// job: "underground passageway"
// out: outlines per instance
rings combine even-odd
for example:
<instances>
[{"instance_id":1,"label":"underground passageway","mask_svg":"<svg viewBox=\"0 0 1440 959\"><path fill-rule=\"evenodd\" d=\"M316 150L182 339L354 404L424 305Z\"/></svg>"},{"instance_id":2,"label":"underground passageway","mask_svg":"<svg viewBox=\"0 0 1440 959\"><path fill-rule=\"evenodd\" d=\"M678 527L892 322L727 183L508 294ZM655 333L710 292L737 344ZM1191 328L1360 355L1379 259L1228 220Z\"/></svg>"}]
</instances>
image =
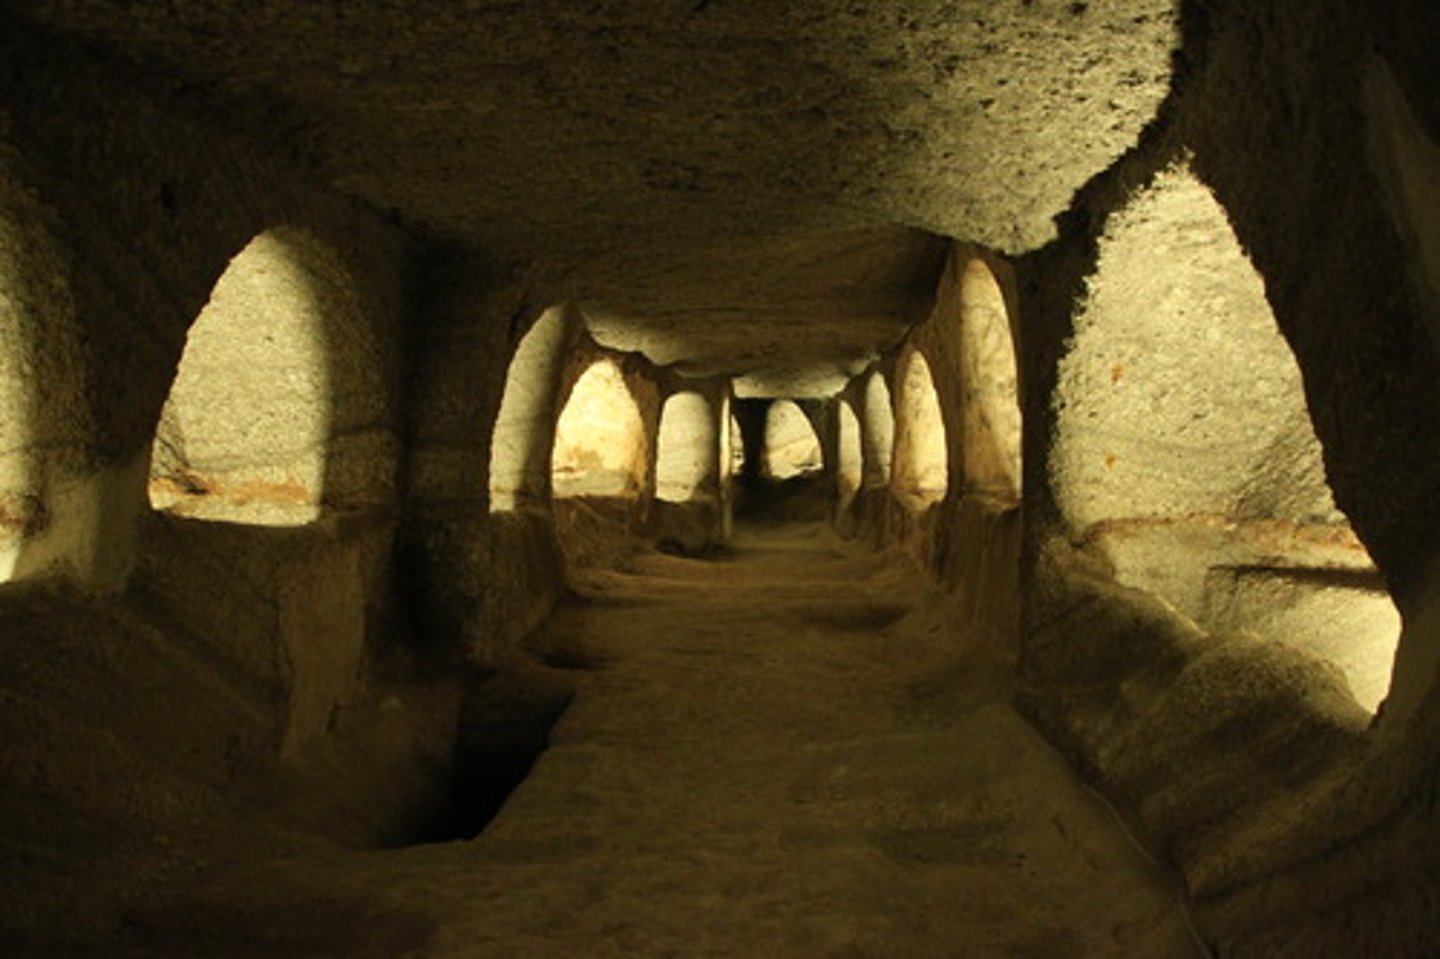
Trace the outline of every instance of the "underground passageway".
<instances>
[{"instance_id":1,"label":"underground passageway","mask_svg":"<svg viewBox=\"0 0 1440 959\"><path fill-rule=\"evenodd\" d=\"M531 666L511 683L511 717L573 695L535 769L484 833L473 842L250 866L168 907L162 940L222 952L264 929L275 949L342 941L362 955L422 943L435 955L1203 955L1187 922L1175 878L1135 844L1103 801L1078 783L1061 758L1010 706L1010 668L998 651L946 635L944 597L907 574L903 559L847 545L817 523L737 529L731 557L699 561L646 552L625 571L593 570L533 641L537 652L564 669Z\"/></svg>"},{"instance_id":2,"label":"underground passageway","mask_svg":"<svg viewBox=\"0 0 1440 959\"><path fill-rule=\"evenodd\" d=\"M3 955L1407 957L1440 953L1440 417L1440 131L1437 10L1417 0L1212 0L598 3L22 0L0 11L0 947Z\"/></svg>"}]
</instances>

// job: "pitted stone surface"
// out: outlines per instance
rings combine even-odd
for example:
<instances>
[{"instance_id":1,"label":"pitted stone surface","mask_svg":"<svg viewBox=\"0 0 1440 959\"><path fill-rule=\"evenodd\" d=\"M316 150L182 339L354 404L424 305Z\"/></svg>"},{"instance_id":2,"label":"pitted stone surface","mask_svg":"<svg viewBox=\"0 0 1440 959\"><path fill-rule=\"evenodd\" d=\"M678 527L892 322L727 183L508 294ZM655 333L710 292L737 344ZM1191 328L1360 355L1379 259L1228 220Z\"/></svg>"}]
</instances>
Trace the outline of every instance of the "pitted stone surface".
<instances>
[{"instance_id":1,"label":"pitted stone surface","mask_svg":"<svg viewBox=\"0 0 1440 959\"><path fill-rule=\"evenodd\" d=\"M968 239L1016 253L1046 243L1076 190L1130 148L1168 91L1176 5L1172 0L1111 0L1107 2L932 0L898 5L850 0L755 5L714 2L373 3L362 6L230 1L83 3L35 0L22 5L38 20L119 50L161 83L182 75L202 80L193 96L218 119L299 150L339 189L445 235L476 241L502 256L530 257L583 269L568 276L569 291L680 338L680 356L713 366L727 349L682 345L692 335L752 346L749 369L797 363L809 353L833 360L837 345L812 331L774 341L763 333L801 321L829 328L910 322L905 297L933 289L934 270L900 291L884 280L926 264L923 236L898 239L888 258L866 268L841 255L829 269L794 270L805 254L898 226ZM638 262L657 287L625 299L604 281Z\"/></svg>"},{"instance_id":2,"label":"pitted stone surface","mask_svg":"<svg viewBox=\"0 0 1440 959\"><path fill-rule=\"evenodd\" d=\"M488 828L477 839L378 852L333 849L220 866L138 908L136 924L165 955L308 950L313 954L453 957L658 956L1200 956L1172 875L1140 854L1115 819L1004 701L1010 688L985 641L974 633L959 642L942 628L936 599L898 557L845 548L815 527L739 533L734 557L718 564L643 552L627 564L633 572L592 569L577 586L586 601L568 604L532 640L548 655L577 665L575 699L550 733L550 747Z\"/></svg>"}]
</instances>

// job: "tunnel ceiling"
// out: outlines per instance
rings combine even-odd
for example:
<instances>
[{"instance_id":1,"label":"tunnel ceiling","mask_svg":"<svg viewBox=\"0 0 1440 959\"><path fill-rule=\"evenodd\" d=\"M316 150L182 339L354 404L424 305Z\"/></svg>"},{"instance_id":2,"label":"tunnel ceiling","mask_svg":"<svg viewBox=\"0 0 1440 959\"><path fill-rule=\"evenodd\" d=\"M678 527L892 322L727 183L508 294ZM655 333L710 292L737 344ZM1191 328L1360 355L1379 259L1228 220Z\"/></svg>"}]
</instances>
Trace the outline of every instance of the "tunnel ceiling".
<instances>
[{"instance_id":1,"label":"tunnel ceiling","mask_svg":"<svg viewBox=\"0 0 1440 959\"><path fill-rule=\"evenodd\" d=\"M589 327L600 343L619 349L641 351L655 361L694 375L721 373L745 377L741 386L746 395L821 396L836 392L882 350L893 345L928 305L947 248L937 236L913 229L886 227L872 229L756 237L736 246L722 242L689 250L680 248L661 260L626 262L607 276L597 273L584 285L590 300L581 306ZM672 299L675 289L697 291L718 281L708 300Z\"/></svg>"},{"instance_id":2,"label":"tunnel ceiling","mask_svg":"<svg viewBox=\"0 0 1440 959\"><path fill-rule=\"evenodd\" d=\"M934 280L936 233L1018 253L1045 243L1077 188L1131 147L1168 90L1177 0L919 0L902 4L877 0L621 2L441 0L319 4L277 0L21 0L32 19L119 52L150 80L179 85L213 115L296 152L333 186L443 236L477 243L497 256L559 264L571 294L598 320L597 333L698 370L768 370L776 384L792 371L834 369L896 341Z\"/></svg>"}]
</instances>

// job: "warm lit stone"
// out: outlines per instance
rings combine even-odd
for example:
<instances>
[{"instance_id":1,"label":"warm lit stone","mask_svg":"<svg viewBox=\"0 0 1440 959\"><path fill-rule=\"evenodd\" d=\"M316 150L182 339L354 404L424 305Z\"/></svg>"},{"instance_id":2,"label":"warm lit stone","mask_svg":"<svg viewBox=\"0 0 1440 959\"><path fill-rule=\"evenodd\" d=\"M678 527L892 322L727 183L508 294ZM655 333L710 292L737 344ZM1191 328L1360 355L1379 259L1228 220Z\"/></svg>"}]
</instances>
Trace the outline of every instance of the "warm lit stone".
<instances>
[{"instance_id":1,"label":"warm lit stone","mask_svg":"<svg viewBox=\"0 0 1440 959\"><path fill-rule=\"evenodd\" d=\"M923 509L943 499L948 488L948 458L946 426L928 362L920 351L912 350L903 358L895 431L892 482L897 496L912 508Z\"/></svg>"},{"instance_id":2,"label":"warm lit stone","mask_svg":"<svg viewBox=\"0 0 1440 959\"><path fill-rule=\"evenodd\" d=\"M665 401L660 421L656 469L656 497L671 502L686 502L707 488L713 491L718 480L718 458L720 454L720 442L717 436L717 415L703 395L693 392L685 392L672 395Z\"/></svg>"},{"instance_id":3,"label":"warm lit stone","mask_svg":"<svg viewBox=\"0 0 1440 959\"><path fill-rule=\"evenodd\" d=\"M648 445L640 415L619 368L612 360L604 359L593 364L577 381L557 421L552 459L552 484L555 497L598 496L616 497L637 495L644 485Z\"/></svg>"},{"instance_id":4,"label":"warm lit stone","mask_svg":"<svg viewBox=\"0 0 1440 959\"><path fill-rule=\"evenodd\" d=\"M962 367L963 455L966 489L1016 502L1020 495L1021 415L1018 400L1017 366L1012 323L996 278L982 260L975 259L966 264L960 277L959 347Z\"/></svg>"},{"instance_id":5,"label":"warm lit stone","mask_svg":"<svg viewBox=\"0 0 1440 959\"><path fill-rule=\"evenodd\" d=\"M886 485L890 482L895 426L895 420L889 387L882 372L875 371L867 378L862 415L862 444L864 456L865 486Z\"/></svg>"},{"instance_id":6,"label":"warm lit stone","mask_svg":"<svg viewBox=\"0 0 1440 959\"><path fill-rule=\"evenodd\" d=\"M369 342L357 292L340 262L315 239L296 229L280 229L257 236L228 266L189 333L175 382L160 418L151 465L150 496L153 506L201 518L269 525L297 525L314 520L325 503L346 504L382 500L391 482L389 441L379 427L385 405L375 347Z\"/></svg>"},{"instance_id":7,"label":"warm lit stone","mask_svg":"<svg viewBox=\"0 0 1440 959\"><path fill-rule=\"evenodd\" d=\"M808 417L794 401L778 400L771 404L767 413L763 474L779 481L817 472L823 467L822 451L813 426Z\"/></svg>"},{"instance_id":8,"label":"warm lit stone","mask_svg":"<svg viewBox=\"0 0 1440 959\"><path fill-rule=\"evenodd\" d=\"M555 404L564 357L563 348L567 330L562 308L551 308L543 313L525 334L515 352L507 372L505 389L491 439L489 489L491 511L512 511L526 503L543 502L548 486L549 463L546 453L554 438Z\"/></svg>"}]
</instances>

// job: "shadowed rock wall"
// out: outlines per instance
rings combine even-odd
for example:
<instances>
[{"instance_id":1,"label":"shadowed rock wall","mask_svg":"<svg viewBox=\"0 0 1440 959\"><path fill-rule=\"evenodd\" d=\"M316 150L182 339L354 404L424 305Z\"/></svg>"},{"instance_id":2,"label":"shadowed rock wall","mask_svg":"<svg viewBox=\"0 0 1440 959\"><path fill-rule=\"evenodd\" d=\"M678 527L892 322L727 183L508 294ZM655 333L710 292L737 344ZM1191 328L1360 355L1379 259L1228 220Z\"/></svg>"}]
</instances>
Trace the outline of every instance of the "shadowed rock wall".
<instances>
[{"instance_id":1,"label":"shadowed rock wall","mask_svg":"<svg viewBox=\"0 0 1440 959\"><path fill-rule=\"evenodd\" d=\"M1378 155L1421 149L1418 101L1402 112L1382 56L1387 13L1340 4L1226 3L1194 8L1187 20L1186 69L1159 123L1125 161L1089 186L1062 227L1062 240L1020 263L1026 351L1026 592L1021 704L1063 750L1127 809L1139 831L1178 863L1194 896L1200 931L1226 955L1422 954L1436 949L1433 790L1435 771L1434 605L1428 585L1434 547L1435 459L1435 419L1415 412L1433 404L1437 373L1433 299L1423 284L1416 225L1427 218L1410 201L1400 201ZM1186 157L1221 205L1264 281L1264 295L1297 361L1329 485L1383 574L1406 622L1391 695L1370 724L1334 668L1312 654L1248 633L1202 628L1151 593L1121 587L1109 565L1075 551L1082 539L1057 506L1056 434L1066 382L1061 375L1107 224L1166 167ZM1409 27L1434 29L1434 14L1425 14Z\"/></svg>"},{"instance_id":2,"label":"shadowed rock wall","mask_svg":"<svg viewBox=\"0 0 1440 959\"><path fill-rule=\"evenodd\" d=\"M489 446L511 355L542 309L575 297L656 351L708 374L759 367L763 386L850 374L866 455L862 487L841 526L902 548L953 588L955 631L1011 655L1020 515L994 464L966 463L977 395L964 364L963 270L971 256L987 262L1013 312L1024 403L1021 705L1187 879L1203 934L1227 956L1434 953L1440 732L1440 400L1436 12L1421 0L957 4L746 13L741 6L701 3L674 24L604 5L467 10L385 5L337 30L343 11L283 3L29 3L31 14L99 45L93 50L0 17L0 280L13 323L1 330L0 401L27 410L0 434L0 542L11 583L0 589L6 825L29 859L6 867L5 924L103 935L152 870L181 870L203 845L234 849L244 817L261 845L277 818L348 844L392 841L427 803L442 773L462 678L505 663L563 590L561 543L589 562L631 547L652 514L654 443L632 497L496 513L486 507ZM1229 603L1181 602L1166 577L1133 577L1097 548L1140 496L1091 516L1072 501L1105 468L1105 444L1067 447L1064 400L1114 226L1183 166L1215 202L1264 285L1258 291L1293 357L1322 460L1288 404L1284 429L1241 457L1282 480L1229 498L1264 514L1256 543L1344 553L1354 543L1310 535L1331 510L1269 496L1280 487L1319 493L1319 466L1405 620L1390 696L1372 722L1323 659L1243 630L1279 580L1271 551L1228 566ZM149 516L143 494L153 436L189 329L231 258L261 232L292 224L314 234L359 281L359 309L382 355L373 466L385 493L363 510L287 532ZM924 510L895 497L885 416L899 400L908 351L926 356L944 417L948 492ZM1018 255L1014 278L992 253L956 247L927 320L907 334L940 243L918 226ZM649 442L668 386L647 360L623 360ZM65 879L99 850L126 866L102 889L75 894ZM1184 218L1132 245L1189 263ZM296 173L297 167L408 222L423 243ZM1157 469L1167 494L1229 472L1194 470L1183 456ZM585 342L560 373L556 409L599 347ZM1194 501L1169 500L1142 519L1194 519ZM1153 308L1142 268L1121 315ZM158 824L191 830L172 854L150 837ZM1154 405L1193 386L1194 369L1152 395ZM419 284L405 282L415 245L427 264ZM250 139L218 133L208 116L245 128ZM1094 366L1102 390L1130 373ZM1207 569L1190 537L1181 567ZM1190 316L1202 334L1229 309ZM1120 452L1144 464L1146 442ZM438 661L452 681L426 680Z\"/></svg>"},{"instance_id":3,"label":"shadowed rock wall","mask_svg":"<svg viewBox=\"0 0 1440 959\"><path fill-rule=\"evenodd\" d=\"M88 53L5 20L0 43L0 135L6 221L35 228L44 283L20 288L21 333L43 337L28 414L38 426L23 449L32 514L22 534L14 582L0 594L4 664L0 671L0 770L4 780L4 844L29 851L4 860L0 926L9 937L37 929L106 938L125 907L161 877L185 874L199 857L283 846L281 824L346 844L389 844L414 834L443 789L456 707L455 691L424 678L398 603L392 560L400 403L402 301L405 297L409 243L377 217L307 182L292 170L167 99L164 89L141 92L102 67ZM369 453L363 467L372 493L309 526L280 530L179 519L149 512L145 486L155 432L190 327L231 258L263 230L299 226L327 247L355 280L355 318L376 350L374 376L364 380ZM360 389L342 362L327 371L334 390ZM349 422L326 442L344 444Z\"/></svg>"},{"instance_id":4,"label":"shadowed rock wall","mask_svg":"<svg viewBox=\"0 0 1440 959\"><path fill-rule=\"evenodd\" d=\"M662 406L661 373L639 353L615 353L586 336L569 353L561 379L557 408L563 410L572 402L600 401L598 410L573 409L577 424L597 415L607 428L615 429L603 464L597 456L593 464L600 474L589 480L582 467L569 491L553 500L558 538L567 568L618 563L642 544L651 531L656 503L657 443ZM576 387L591 370L602 364L611 376L613 391L587 397L577 395Z\"/></svg>"},{"instance_id":5,"label":"shadowed rock wall","mask_svg":"<svg viewBox=\"0 0 1440 959\"><path fill-rule=\"evenodd\" d=\"M1019 626L1019 555L1021 527L1018 491L1002 496L992 479L996 469L988 446L981 461L974 426L988 417L990 407L1000 402L1018 411L1013 372L989 371L985 395L976 390L970 356L980 335L972 328L982 323L1000 323L999 332L987 328L985 335L1013 337L1009 314L1017 300L1012 273L1006 262L983 248L960 242L953 244L927 317L914 328L901 352L914 351L926 356L943 417L947 481L943 499L918 509L913 498L895 494L898 470L893 470L888 490L887 524L891 534L920 564L933 572L953 597L957 636L993 651L999 663L1013 662ZM964 277L977 262L994 276L1004 301L1000 316L979 315L968 298ZM897 410L896 445L898 458L905 430L903 410Z\"/></svg>"},{"instance_id":6,"label":"shadowed rock wall","mask_svg":"<svg viewBox=\"0 0 1440 959\"><path fill-rule=\"evenodd\" d=\"M521 340L550 302L523 271L496 265L467 250L442 249L432 251L418 300L410 345L407 488L403 573L414 601L411 611L426 641L443 654L488 665L504 659L517 641L545 619L561 588L560 560L549 502L549 435L537 438L538 468L543 487L511 509L490 509L491 444L510 365ZM577 333L572 325L560 341L562 353L574 347ZM562 384L557 371L552 386L558 398Z\"/></svg>"}]
</instances>

